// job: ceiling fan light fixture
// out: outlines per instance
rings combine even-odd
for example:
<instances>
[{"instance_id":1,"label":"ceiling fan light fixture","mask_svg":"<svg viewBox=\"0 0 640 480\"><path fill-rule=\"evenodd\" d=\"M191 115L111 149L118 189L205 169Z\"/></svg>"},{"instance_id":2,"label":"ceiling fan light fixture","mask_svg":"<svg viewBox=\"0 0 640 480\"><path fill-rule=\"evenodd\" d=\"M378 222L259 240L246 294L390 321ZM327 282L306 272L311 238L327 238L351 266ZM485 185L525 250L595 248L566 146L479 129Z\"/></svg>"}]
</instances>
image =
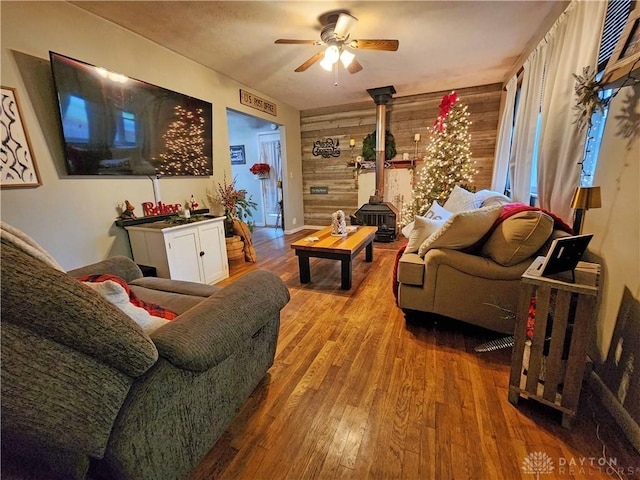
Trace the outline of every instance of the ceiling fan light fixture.
<instances>
[{"instance_id":1,"label":"ceiling fan light fixture","mask_svg":"<svg viewBox=\"0 0 640 480\"><path fill-rule=\"evenodd\" d=\"M332 71L334 63L327 60L329 59L327 57L326 54L322 61L319 62L320 66L325 70L330 72L331 71Z\"/></svg>"},{"instance_id":2,"label":"ceiling fan light fixture","mask_svg":"<svg viewBox=\"0 0 640 480\"><path fill-rule=\"evenodd\" d=\"M340 52L339 48L335 45L330 45L330 47L329 45L325 51L324 58L324 59L333 64L337 62L340 56Z\"/></svg>"},{"instance_id":3,"label":"ceiling fan light fixture","mask_svg":"<svg viewBox=\"0 0 640 480\"><path fill-rule=\"evenodd\" d=\"M398 40L386 39L368 39L350 40L351 30L359 20L343 9L342 11L331 11L324 14L319 18L322 28L320 34L320 41L292 39L279 39L274 42L278 44L288 44L326 46L325 50L320 50L293 71L298 72L304 72L312 65L318 62L325 71L332 72L339 60L351 75L362 71L363 67L354 54L346 49L356 49L390 51L397 51L399 44ZM338 69L336 67L335 72L337 76Z\"/></svg>"},{"instance_id":4,"label":"ceiling fan light fixture","mask_svg":"<svg viewBox=\"0 0 640 480\"><path fill-rule=\"evenodd\" d=\"M340 60L345 68L347 68L352 62L356 55L344 49L340 55Z\"/></svg>"},{"instance_id":5,"label":"ceiling fan light fixture","mask_svg":"<svg viewBox=\"0 0 640 480\"><path fill-rule=\"evenodd\" d=\"M334 28L335 34L338 38L342 39L346 38L349 34L350 30L354 27L358 20L357 18L345 12L344 12L339 15L336 24Z\"/></svg>"}]
</instances>

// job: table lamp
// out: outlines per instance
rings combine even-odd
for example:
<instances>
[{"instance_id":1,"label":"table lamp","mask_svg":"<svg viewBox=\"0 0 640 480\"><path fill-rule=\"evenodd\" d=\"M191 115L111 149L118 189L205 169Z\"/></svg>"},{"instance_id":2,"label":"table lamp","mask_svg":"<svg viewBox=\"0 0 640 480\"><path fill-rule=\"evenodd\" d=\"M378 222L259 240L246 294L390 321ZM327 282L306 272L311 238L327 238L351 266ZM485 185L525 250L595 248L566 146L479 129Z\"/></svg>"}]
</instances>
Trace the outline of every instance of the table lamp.
<instances>
[{"instance_id":1,"label":"table lamp","mask_svg":"<svg viewBox=\"0 0 640 480\"><path fill-rule=\"evenodd\" d=\"M577 187L574 192L571 204L571 208L575 209L575 212L573 228L575 234L577 235L581 234L584 216L587 209L601 208L601 193L599 185L598 187Z\"/></svg>"}]
</instances>

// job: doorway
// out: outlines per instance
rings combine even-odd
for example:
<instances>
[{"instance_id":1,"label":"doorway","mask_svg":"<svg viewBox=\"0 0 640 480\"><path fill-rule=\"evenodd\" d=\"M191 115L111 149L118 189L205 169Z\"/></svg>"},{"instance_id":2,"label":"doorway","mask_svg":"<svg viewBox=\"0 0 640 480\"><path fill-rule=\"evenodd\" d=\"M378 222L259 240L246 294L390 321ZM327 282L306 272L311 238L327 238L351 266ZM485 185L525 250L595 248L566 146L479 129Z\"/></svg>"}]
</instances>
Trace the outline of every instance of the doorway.
<instances>
[{"instance_id":1,"label":"doorway","mask_svg":"<svg viewBox=\"0 0 640 480\"><path fill-rule=\"evenodd\" d=\"M282 159L280 133L277 131L270 133L258 133L258 139L260 158L260 162L270 165L270 176L261 179L265 222L265 226L283 229L282 213Z\"/></svg>"},{"instance_id":2,"label":"doorway","mask_svg":"<svg viewBox=\"0 0 640 480\"><path fill-rule=\"evenodd\" d=\"M231 163L231 169L233 180L237 189L244 189L252 201L256 203L257 207L249 221L258 227L280 228L284 230L282 213L283 201L282 174L285 167L285 161L282 154L281 142L282 142L280 125L261 118L227 108L227 122L230 148L233 153ZM269 175L263 179L249 171L255 163L267 163L270 168Z\"/></svg>"}]
</instances>

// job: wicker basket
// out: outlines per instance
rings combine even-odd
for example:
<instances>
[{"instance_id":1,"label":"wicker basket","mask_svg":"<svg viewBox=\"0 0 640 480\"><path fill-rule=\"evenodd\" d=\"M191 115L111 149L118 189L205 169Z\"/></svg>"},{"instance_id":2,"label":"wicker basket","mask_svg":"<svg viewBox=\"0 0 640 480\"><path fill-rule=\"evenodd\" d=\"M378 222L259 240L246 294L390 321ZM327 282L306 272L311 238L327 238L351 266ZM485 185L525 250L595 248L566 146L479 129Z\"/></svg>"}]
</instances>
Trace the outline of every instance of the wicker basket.
<instances>
[{"instance_id":1,"label":"wicker basket","mask_svg":"<svg viewBox=\"0 0 640 480\"><path fill-rule=\"evenodd\" d=\"M227 255L230 262L235 261L244 261L244 243L239 235L233 235L235 236L225 238L226 242Z\"/></svg>"}]
</instances>

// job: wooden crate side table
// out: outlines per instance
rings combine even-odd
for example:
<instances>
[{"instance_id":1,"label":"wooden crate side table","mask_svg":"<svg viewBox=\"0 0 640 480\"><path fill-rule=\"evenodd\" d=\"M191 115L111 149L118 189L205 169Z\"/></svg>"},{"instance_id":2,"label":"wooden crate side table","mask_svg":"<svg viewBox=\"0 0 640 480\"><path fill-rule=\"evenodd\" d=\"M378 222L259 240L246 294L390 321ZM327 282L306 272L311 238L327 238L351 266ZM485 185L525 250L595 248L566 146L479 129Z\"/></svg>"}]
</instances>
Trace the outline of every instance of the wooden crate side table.
<instances>
[{"instance_id":1,"label":"wooden crate side table","mask_svg":"<svg viewBox=\"0 0 640 480\"><path fill-rule=\"evenodd\" d=\"M594 317L599 285L600 265L580 261L575 271L575 282L560 276L544 277L533 274L544 257L538 257L522 277L522 286L517 315L509 388L509 402L516 405L520 397L530 398L562 411L562 426L569 428L576 413L587 357L586 350L591 321ZM536 298L535 324L530 342L527 336L527 319L532 296Z\"/></svg>"}]
</instances>

